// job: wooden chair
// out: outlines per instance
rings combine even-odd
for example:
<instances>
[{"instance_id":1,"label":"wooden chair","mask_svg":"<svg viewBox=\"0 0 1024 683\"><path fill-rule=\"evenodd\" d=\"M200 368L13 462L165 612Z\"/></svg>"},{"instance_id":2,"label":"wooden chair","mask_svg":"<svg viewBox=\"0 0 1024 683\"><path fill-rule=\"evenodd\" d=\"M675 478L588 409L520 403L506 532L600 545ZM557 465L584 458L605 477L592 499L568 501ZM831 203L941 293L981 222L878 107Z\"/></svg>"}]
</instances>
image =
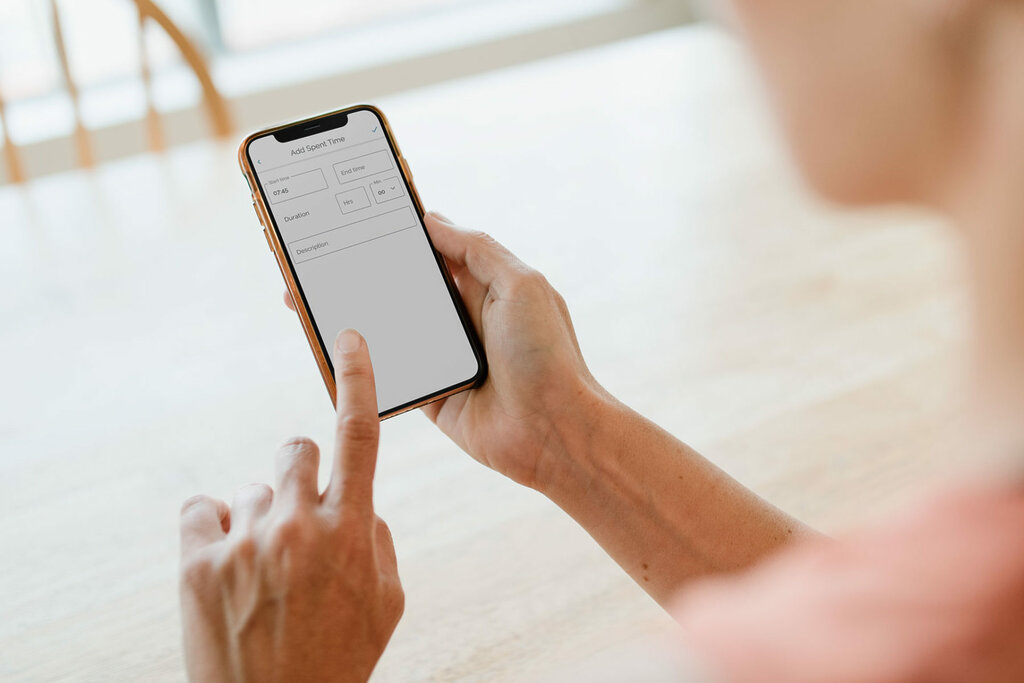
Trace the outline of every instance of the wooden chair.
<instances>
[{"instance_id":1,"label":"wooden chair","mask_svg":"<svg viewBox=\"0 0 1024 683\"><path fill-rule=\"evenodd\" d=\"M202 89L203 101L215 137L225 137L230 133L232 126L225 101L213 83L207 63L195 45L152 0L132 0L138 13L140 69L145 93L147 144L150 151L162 151L165 147L165 139L160 119L155 107L152 88L152 76L145 43L145 27L148 20L158 24L178 48L182 56L197 78ZM50 0L55 45L62 76L71 101L74 123L74 141L79 165L90 168L95 162L91 138L82 121L79 92L71 72L65 44L57 0ZM4 157L10 179L14 182L24 182L26 176L19 151L10 138L4 100L0 96L0 135L3 141Z\"/></svg>"},{"instance_id":2,"label":"wooden chair","mask_svg":"<svg viewBox=\"0 0 1024 683\"><path fill-rule=\"evenodd\" d=\"M23 182L25 177L21 162L20 157L10 138L5 115L6 110L4 101L2 96L0 96L0 139L2 137L5 163L8 169L8 175L13 182Z\"/></svg>"}]
</instances>

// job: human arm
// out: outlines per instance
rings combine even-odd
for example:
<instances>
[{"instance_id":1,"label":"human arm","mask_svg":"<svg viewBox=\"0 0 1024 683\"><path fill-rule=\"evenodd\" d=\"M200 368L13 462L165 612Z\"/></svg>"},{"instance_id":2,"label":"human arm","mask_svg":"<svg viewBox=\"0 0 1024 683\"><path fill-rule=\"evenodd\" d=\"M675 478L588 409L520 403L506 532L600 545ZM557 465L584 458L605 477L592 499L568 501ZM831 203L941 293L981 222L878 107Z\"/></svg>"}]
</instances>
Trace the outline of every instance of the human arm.
<instances>
[{"instance_id":1,"label":"human arm","mask_svg":"<svg viewBox=\"0 0 1024 683\"><path fill-rule=\"evenodd\" d=\"M807 530L801 524L772 507L680 441L614 399L592 376L582 357L565 301L538 272L534 271L485 234L461 230L433 213L425 220L434 245L445 256L473 322L482 339L489 362L489 377L481 387L426 406L423 412L474 458L520 483L539 490L578 521L631 576L662 605L689 578L745 567Z\"/></svg>"},{"instance_id":2,"label":"human arm","mask_svg":"<svg viewBox=\"0 0 1024 683\"><path fill-rule=\"evenodd\" d=\"M558 440L552 443L549 469L535 487L574 518L656 601L665 606L675 592L693 578L747 568L795 537L812 533L802 525L754 494L686 444L608 395L597 394L578 404L582 414L560 427Z\"/></svg>"},{"instance_id":3,"label":"human arm","mask_svg":"<svg viewBox=\"0 0 1024 683\"><path fill-rule=\"evenodd\" d=\"M527 266L486 234L463 230L433 212L425 221L435 247L445 258L488 357L489 373L484 385L425 406L422 411L459 446L477 460L517 482L540 491L573 517L662 606L690 578L746 567L807 529L764 501L686 445L615 399L596 380L585 365L565 302L541 274ZM294 307L286 292L285 303Z\"/></svg>"}]
</instances>

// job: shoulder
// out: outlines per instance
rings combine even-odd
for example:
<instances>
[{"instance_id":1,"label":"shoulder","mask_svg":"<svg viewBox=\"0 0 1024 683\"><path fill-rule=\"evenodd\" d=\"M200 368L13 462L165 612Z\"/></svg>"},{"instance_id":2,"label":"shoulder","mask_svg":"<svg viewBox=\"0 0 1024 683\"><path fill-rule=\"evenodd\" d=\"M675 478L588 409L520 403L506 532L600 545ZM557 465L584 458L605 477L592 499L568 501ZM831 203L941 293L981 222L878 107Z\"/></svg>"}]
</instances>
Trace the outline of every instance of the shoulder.
<instances>
[{"instance_id":1,"label":"shoulder","mask_svg":"<svg viewBox=\"0 0 1024 683\"><path fill-rule=\"evenodd\" d=\"M884 522L849 533L834 540L817 540L787 549L741 576L699 583L682 595L676 613L691 646L734 680L845 681L1024 681L1024 577L1024 487L970 485L930 496Z\"/></svg>"}]
</instances>

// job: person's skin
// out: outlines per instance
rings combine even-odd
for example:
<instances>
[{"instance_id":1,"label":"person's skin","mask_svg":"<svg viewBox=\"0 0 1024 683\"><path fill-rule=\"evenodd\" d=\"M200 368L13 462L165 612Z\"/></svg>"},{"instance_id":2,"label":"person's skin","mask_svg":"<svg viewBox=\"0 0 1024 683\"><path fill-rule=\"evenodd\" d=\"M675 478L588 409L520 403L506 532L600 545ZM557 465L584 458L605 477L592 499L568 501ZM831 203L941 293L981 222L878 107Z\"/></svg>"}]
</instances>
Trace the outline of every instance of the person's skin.
<instances>
[{"instance_id":1,"label":"person's skin","mask_svg":"<svg viewBox=\"0 0 1024 683\"><path fill-rule=\"evenodd\" d=\"M240 488L230 508L222 501L200 495L187 499L181 510L181 596L186 664L189 677L193 682L261 681L344 682L366 681L402 615L404 601L391 534L383 521L374 514L372 490L379 431L373 374L366 344L355 331L342 331L336 341L334 355L337 380L337 425L330 484L322 494L318 491L319 450L309 439L292 439L281 446L276 457L277 482L274 490L259 483Z\"/></svg>"},{"instance_id":2,"label":"person's skin","mask_svg":"<svg viewBox=\"0 0 1024 683\"><path fill-rule=\"evenodd\" d=\"M424 406L423 411L446 434L476 460L519 483L542 492L579 522L646 591L664 606L686 579L746 567L806 529L762 500L670 434L614 399L591 375L582 357L565 302L546 280L485 233L462 230L437 213L428 213L425 222L434 244L447 261L488 357L489 375L482 387ZM295 309L286 292L285 303Z\"/></svg>"},{"instance_id":3,"label":"person's skin","mask_svg":"<svg viewBox=\"0 0 1024 683\"><path fill-rule=\"evenodd\" d=\"M1019 0L732 0L729 4L757 61L781 124L805 179L820 194L841 204L862 205L896 202L925 205L948 216L960 231L972 287L976 397L985 409L1016 410L1024 403L1024 311L1019 303L1024 292L1024 81L1024 4Z\"/></svg>"},{"instance_id":4,"label":"person's skin","mask_svg":"<svg viewBox=\"0 0 1024 683\"><path fill-rule=\"evenodd\" d=\"M938 503L933 514L909 515L908 521L835 541L819 538L751 493L695 452L610 397L589 373L579 351L565 305L548 283L484 234L459 230L438 216L429 216L426 223L437 249L447 258L485 346L491 373L484 386L425 407L426 415L475 459L548 496L577 520L655 599L667 606L679 588L698 586L673 609L697 648L736 680L816 680L815 671L829 680L927 680L936 670L901 662L922 663L945 642L962 645L940 673L950 680L990 680L993 670L1011 681L1020 670L1014 656L1024 629L1018 599L1024 586L1013 564L1020 547L1019 535L948 533L954 522L974 519L979 528L1017 531L1020 488L982 487ZM825 196L848 205L898 201L928 205L948 214L961 228L974 299L976 402L988 433L1018 437L1024 405L1024 96L1024 3L1019 0L736 0L735 11L759 61L785 131L808 183ZM184 613L190 668L246 648L236 633L205 648L191 643L209 629L209 617L195 609ZM375 609L366 609L340 625L289 621L288 641L320 637L349 643L351 634L372 631ZM848 659L826 658L821 670L800 669L800 637L819 636ZM747 567L778 551L779 557L732 584L692 581ZM948 618L951 613L969 614L954 634L913 630L929 618ZM352 664L377 659L380 638L350 654ZM985 581L989 592L963 593L963 582ZM867 638L881 622L896 625L882 638ZM775 645L790 653L783 663L767 655ZM936 601L952 594L951 610L934 609ZM785 611L785 628L764 628ZM982 656L999 669L979 667ZM929 573L937 562L950 571ZM848 581L837 585L838 567Z\"/></svg>"},{"instance_id":5,"label":"person's skin","mask_svg":"<svg viewBox=\"0 0 1024 683\"><path fill-rule=\"evenodd\" d=\"M445 256L483 343L490 365L489 379L479 390L458 394L425 407L424 412L448 436L474 458L519 483L542 492L575 519L652 596L663 605L688 578L746 567L806 529L756 496L679 440L614 399L592 376L582 358L565 302L545 279L484 233L463 231L438 214L428 214L426 222L436 248Z\"/></svg>"},{"instance_id":6,"label":"person's skin","mask_svg":"<svg viewBox=\"0 0 1024 683\"><path fill-rule=\"evenodd\" d=\"M1024 680L1024 357L1024 3L1020 0L733 0L735 14L756 57L799 166L809 184L824 196L849 205L897 201L929 206L952 219L963 245L973 304L973 425L963 454L983 470L939 495L932 495L883 521L831 541L802 543L739 577L698 582L683 592L673 610L689 646L728 681L901 681L961 681L1012 682ZM981 467L999 460L1013 467Z\"/></svg>"}]
</instances>

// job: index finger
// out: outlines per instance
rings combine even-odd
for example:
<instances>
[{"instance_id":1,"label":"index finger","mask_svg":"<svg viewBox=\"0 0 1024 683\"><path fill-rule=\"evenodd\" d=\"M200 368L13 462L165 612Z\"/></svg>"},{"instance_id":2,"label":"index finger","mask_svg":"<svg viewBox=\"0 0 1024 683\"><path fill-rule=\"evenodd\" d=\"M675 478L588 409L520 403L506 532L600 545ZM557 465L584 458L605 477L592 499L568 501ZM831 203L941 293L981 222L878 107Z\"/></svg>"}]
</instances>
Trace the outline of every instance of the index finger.
<instances>
[{"instance_id":1,"label":"index finger","mask_svg":"<svg viewBox=\"0 0 1024 683\"><path fill-rule=\"evenodd\" d=\"M374 518L372 496L373 481L379 438L379 421L374 378L368 348L363 338L353 330L343 330L335 340L334 356L337 402L337 417L332 476L323 498L324 504L366 518L368 523Z\"/></svg>"},{"instance_id":2,"label":"index finger","mask_svg":"<svg viewBox=\"0 0 1024 683\"><path fill-rule=\"evenodd\" d=\"M464 266L475 279L486 287L504 284L512 275L516 275L528 270L527 266L501 244L485 233L468 231L458 228L446 218L432 212L425 215L425 223L434 245L441 254L451 261Z\"/></svg>"}]
</instances>

